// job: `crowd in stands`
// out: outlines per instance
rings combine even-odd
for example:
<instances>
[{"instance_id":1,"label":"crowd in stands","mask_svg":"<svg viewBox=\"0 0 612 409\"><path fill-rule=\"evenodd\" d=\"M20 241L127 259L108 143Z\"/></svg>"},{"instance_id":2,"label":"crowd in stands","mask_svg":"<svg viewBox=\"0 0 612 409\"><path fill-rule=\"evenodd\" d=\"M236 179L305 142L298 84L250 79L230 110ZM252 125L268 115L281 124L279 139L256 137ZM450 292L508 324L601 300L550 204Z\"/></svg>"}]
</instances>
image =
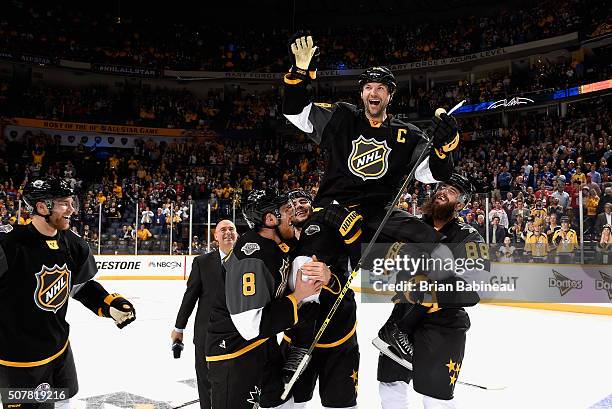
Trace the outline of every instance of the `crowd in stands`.
<instances>
[{"instance_id":1,"label":"crowd in stands","mask_svg":"<svg viewBox=\"0 0 612 409\"><path fill-rule=\"evenodd\" d=\"M80 213L75 225L80 233L96 244L98 237L98 213L102 212L104 241L119 240L118 251L127 250L136 237L147 248L168 246L170 233L176 252L185 252L189 244L189 219L193 218L195 236L205 237L206 204L210 203L213 219L233 216L234 206L240 219L240 204L252 189L275 186L282 190L300 187L315 193L325 161L317 146L303 136L261 139L220 139L201 142L169 143L147 140L133 149L95 150L63 147L49 134L27 134L22 142L2 140L0 147L0 220L4 223L26 223L28 216L23 206L18 221L19 193L24 181L45 174L63 176L82 192ZM530 259L547 260L557 254L561 238L571 229L568 240L579 239L579 192L583 200L584 240L595 243L606 243L605 249L612 245L609 233L612 208L612 114L607 97L570 105L567 115L563 118L538 114L515 115L507 128L491 119L483 126L500 128L496 137L464 141L457 157L458 170L474 179L479 195L460 215L485 236L489 224L489 241L492 245L516 247L515 261L529 255ZM432 186L416 183L406 193L399 206L420 215L420 204L432 193ZM486 212L484 196L489 198L489 213ZM475 120L464 120L467 128ZM193 246L202 248L202 244L196 240ZM67 161L66 150L71 152Z\"/></svg>"},{"instance_id":2,"label":"crowd in stands","mask_svg":"<svg viewBox=\"0 0 612 409\"><path fill-rule=\"evenodd\" d=\"M201 97L185 89L153 88L146 86L125 86L116 89L100 86L85 88L64 88L39 83L17 90L10 89L16 87L12 81L0 81L0 115L9 116L95 123L106 123L193 130L213 136L224 131L258 130L266 127L270 122L280 119L281 94L278 86L266 92L255 92L236 87L230 92L211 90ZM515 70L514 74L498 72L489 73L487 77L477 79L472 82L462 80L431 85L427 91L425 84L400 84L391 107L391 111L424 119L432 116L436 108L453 106L458 101L465 99L467 104L499 100L544 90L549 91L612 78L612 51L602 48L598 53L598 58L590 62L560 61L554 64L547 62L539 63L526 72ZM314 89L316 101L331 102L342 100L359 104L358 90L332 89L326 85Z\"/></svg>"},{"instance_id":3,"label":"crowd in stands","mask_svg":"<svg viewBox=\"0 0 612 409\"><path fill-rule=\"evenodd\" d=\"M240 205L251 190L271 186L284 190L300 187L315 193L326 161L319 148L302 134L282 136L269 126L272 120L279 130L283 127L278 86L258 94L236 87L210 91L205 96L182 90L123 84L118 89L101 86L75 89L20 81L0 80L0 118L22 117L93 123L105 123L198 130L191 142L160 142L151 137L137 140L134 149L62 146L57 136L33 131L14 141L0 135L0 223L29 223L28 211L20 205L20 192L26 181L46 174L64 177L81 192L80 212L73 222L75 230L96 246L99 238L107 250L128 254L137 240L143 253L161 249L176 254L206 247L204 222L209 203L213 220L240 215ZM526 259L540 261L569 257L580 240L592 242L601 252L612 251L612 114L609 97L569 105L567 116L510 113L506 123L498 114L459 119L465 140L455 158L459 170L475 180L479 194L460 216L486 236L493 247L491 253L503 261ZM165 31L144 20L125 18L119 25L111 15L95 15L66 8L63 4L28 5L12 0L0 20L0 52L23 52L98 63L231 71L285 71L287 30L260 31L174 24ZM601 23L610 19L604 1L566 0L560 2L546 1L533 8L504 9L486 17L459 17L452 21L388 27L336 27L314 32L322 51L319 69L343 69L465 55L476 51L516 44L574 31L602 34ZM611 77L610 49L601 47L590 57L573 55L571 60L539 60L527 69L518 67L465 81L400 84L390 111L421 119L430 117L437 106L452 106L462 98L473 104L531 92L564 88ZM418 215L433 186L413 183L398 206ZM349 91L314 86L317 102L344 100L360 104L356 88ZM584 236L580 235L579 197L583 202ZM194 230L194 240L190 243L190 223ZM485 197L489 198L489 212L485 207Z\"/></svg>"},{"instance_id":4,"label":"crowd in stands","mask_svg":"<svg viewBox=\"0 0 612 409\"><path fill-rule=\"evenodd\" d=\"M230 94L211 90L204 96L198 96L184 89L152 88L147 86L137 87L124 87L115 90L102 86L83 88L64 88L40 83L24 88L19 92L15 91L11 92L12 82L0 82L0 115L8 116L79 122L116 124L196 130L214 134L215 130L251 130L260 128L267 120L278 118L280 96L276 93L251 93L239 88Z\"/></svg>"},{"instance_id":5,"label":"crowd in stands","mask_svg":"<svg viewBox=\"0 0 612 409\"><path fill-rule=\"evenodd\" d=\"M35 5L15 0L11 0L0 18L0 50L6 53L26 53L87 62L150 67L155 68L196 69L226 71L257 71L280 72L288 67L286 43L291 34L287 29L269 28L258 29L238 27L228 18L231 29L222 26L222 22L213 22L208 18L196 23L173 21L168 15L158 20L140 14L122 17L114 12L101 13L93 10L79 10L64 3L39 3ZM391 64L464 55L484 50L513 45L576 31L589 35L601 34L601 27L609 18L609 10L605 1L572 0L554 1L550 0L518 8L502 5L493 13L482 16L470 15L417 24L345 26L339 25L323 29L311 28L321 47L321 69L360 68L374 64Z\"/></svg>"}]
</instances>

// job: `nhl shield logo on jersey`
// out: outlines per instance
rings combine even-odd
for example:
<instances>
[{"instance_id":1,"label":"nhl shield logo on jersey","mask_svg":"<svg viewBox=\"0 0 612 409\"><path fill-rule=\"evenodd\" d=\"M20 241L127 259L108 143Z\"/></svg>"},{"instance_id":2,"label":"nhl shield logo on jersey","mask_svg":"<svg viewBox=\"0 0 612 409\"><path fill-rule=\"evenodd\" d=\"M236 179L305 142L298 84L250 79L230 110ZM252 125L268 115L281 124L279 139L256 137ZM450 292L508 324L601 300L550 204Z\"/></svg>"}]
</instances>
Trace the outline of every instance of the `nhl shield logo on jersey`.
<instances>
[{"instance_id":1,"label":"nhl shield logo on jersey","mask_svg":"<svg viewBox=\"0 0 612 409\"><path fill-rule=\"evenodd\" d=\"M62 266L55 265L50 268L44 265L40 272L36 273L37 285L34 296L34 300L37 306L43 310L51 312L57 312L67 301L70 291L70 287L71 273L66 264Z\"/></svg>"},{"instance_id":2,"label":"nhl shield logo on jersey","mask_svg":"<svg viewBox=\"0 0 612 409\"><path fill-rule=\"evenodd\" d=\"M378 179L386 174L388 167L388 158L391 150L385 141L380 142L372 138L365 139L361 134L358 139L352 141L352 150L348 159L348 165L350 172L364 180L373 179Z\"/></svg>"}]
</instances>

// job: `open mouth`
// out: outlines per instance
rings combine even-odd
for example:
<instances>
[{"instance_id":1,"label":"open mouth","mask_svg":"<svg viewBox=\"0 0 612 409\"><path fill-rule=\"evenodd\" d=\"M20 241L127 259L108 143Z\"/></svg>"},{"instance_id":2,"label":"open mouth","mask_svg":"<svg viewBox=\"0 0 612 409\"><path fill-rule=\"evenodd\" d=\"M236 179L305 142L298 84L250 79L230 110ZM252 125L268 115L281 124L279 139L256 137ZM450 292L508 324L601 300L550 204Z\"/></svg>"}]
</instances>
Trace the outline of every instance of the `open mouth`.
<instances>
[{"instance_id":1,"label":"open mouth","mask_svg":"<svg viewBox=\"0 0 612 409\"><path fill-rule=\"evenodd\" d=\"M448 199L443 195L437 195L434 197L434 201L439 201L444 203L448 202Z\"/></svg>"},{"instance_id":2,"label":"open mouth","mask_svg":"<svg viewBox=\"0 0 612 409\"><path fill-rule=\"evenodd\" d=\"M370 105L375 106L376 106L380 105L381 101L380 99L369 99L368 101Z\"/></svg>"},{"instance_id":3,"label":"open mouth","mask_svg":"<svg viewBox=\"0 0 612 409\"><path fill-rule=\"evenodd\" d=\"M63 216L64 219L68 221L70 221L70 218L72 217L68 216Z\"/></svg>"},{"instance_id":4,"label":"open mouth","mask_svg":"<svg viewBox=\"0 0 612 409\"><path fill-rule=\"evenodd\" d=\"M296 212L296 216L299 217L305 216L308 213L304 210L297 210Z\"/></svg>"}]
</instances>

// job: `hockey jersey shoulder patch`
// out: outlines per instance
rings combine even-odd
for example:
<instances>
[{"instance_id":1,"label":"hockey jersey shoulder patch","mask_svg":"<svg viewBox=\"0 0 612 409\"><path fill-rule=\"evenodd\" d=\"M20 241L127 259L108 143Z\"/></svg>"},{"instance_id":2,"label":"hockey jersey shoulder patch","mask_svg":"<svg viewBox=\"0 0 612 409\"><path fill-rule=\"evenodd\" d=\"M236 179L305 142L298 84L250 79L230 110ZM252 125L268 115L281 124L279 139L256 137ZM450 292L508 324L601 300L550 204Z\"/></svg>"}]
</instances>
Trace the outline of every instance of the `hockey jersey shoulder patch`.
<instances>
[{"instance_id":1,"label":"hockey jersey shoulder patch","mask_svg":"<svg viewBox=\"0 0 612 409\"><path fill-rule=\"evenodd\" d=\"M315 234L321 231L320 225L312 224L308 226L304 231L305 234L310 236L311 235Z\"/></svg>"},{"instance_id":2,"label":"hockey jersey shoulder patch","mask_svg":"<svg viewBox=\"0 0 612 409\"><path fill-rule=\"evenodd\" d=\"M7 225L0 225L0 233L6 233L4 234L11 232L13 230L13 226L9 224L5 224Z\"/></svg>"},{"instance_id":3,"label":"hockey jersey shoulder patch","mask_svg":"<svg viewBox=\"0 0 612 409\"><path fill-rule=\"evenodd\" d=\"M244 244L241 248L241 252L248 256L252 255L252 254L261 249L258 243L250 242Z\"/></svg>"}]
</instances>

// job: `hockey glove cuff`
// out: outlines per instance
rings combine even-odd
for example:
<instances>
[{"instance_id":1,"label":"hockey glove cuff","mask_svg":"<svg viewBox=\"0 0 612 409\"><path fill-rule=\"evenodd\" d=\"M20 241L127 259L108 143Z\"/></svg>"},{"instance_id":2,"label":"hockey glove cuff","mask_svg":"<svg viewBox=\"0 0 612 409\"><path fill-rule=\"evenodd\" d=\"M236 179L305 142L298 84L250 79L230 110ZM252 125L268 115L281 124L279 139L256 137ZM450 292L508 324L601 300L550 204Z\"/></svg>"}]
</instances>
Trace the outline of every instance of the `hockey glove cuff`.
<instances>
[{"instance_id":1,"label":"hockey glove cuff","mask_svg":"<svg viewBox=\"0 0 612 409\"><path fill-rule=\"evenodd\" d=\"M338 230L341 236L344 240L346 244L350 244L357 240L362 232L363 216L355 211L352 211L338 204L331 204L320 210L315 212L315 217L320 220L326 225Z\"/></svg>"},{"instance_id":2,"label":"hockey glove cuff","mask_svg":"<svg viewBox=\"0 0 612 409\"><path fill-rule=\"evenodd\" d=\"M459 145L459 139L458 126L455 119L444 112L440 109L436 111L437 115L432 118L433 126L432 128L433 146L436 153L441 159L444 159L448 153L457 149Z\"/></svg>"},{"instance_id":3,"label":"hockey glove cuff","mask_svg":"<svg viewBox=\"0 0 612 409\"><path fill-rule=\"evenodd\" d=\"M104 300L104 305L101 309L101 315L108 318L112 318L115 322L118 328L123 328L132 322L136 319L134 306L130 302L117 293L113 293L108 295Z\"/></svg>"}]
</instances>

